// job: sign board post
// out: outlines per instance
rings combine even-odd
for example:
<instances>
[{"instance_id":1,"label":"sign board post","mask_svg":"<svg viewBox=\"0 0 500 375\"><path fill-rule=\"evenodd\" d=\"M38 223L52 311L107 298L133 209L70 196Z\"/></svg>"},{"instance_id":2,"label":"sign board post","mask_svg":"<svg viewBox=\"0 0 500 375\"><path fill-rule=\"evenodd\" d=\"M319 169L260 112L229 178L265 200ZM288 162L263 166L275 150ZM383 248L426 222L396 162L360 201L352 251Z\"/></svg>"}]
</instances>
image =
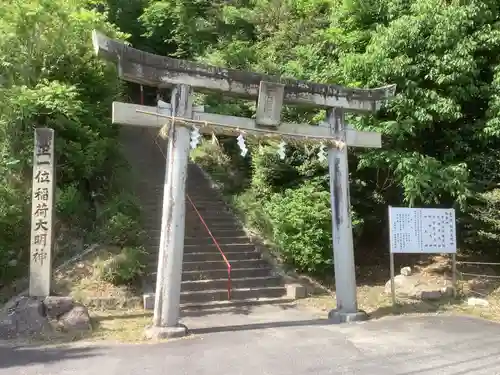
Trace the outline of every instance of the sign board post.
<instances>
[{"instance_id":1,"label":"sign board post","mask_svg":"<svg viewBox=\"0 0 500 375\"><path fill-rule=\"evenodd\" d=\"M34 141L32 198L31 236L30 249L30 266L29 295L35 297L44 297L49 295L51 285L52 271L53 221L54 187L55 174L54 161L54 130L47 128L35 128Z\"/></svg>"},{"instance_id":2,"label":"sign board post","mask_svg":"<svg viewBox=\"0 0 500 375\"><path fill-rule=\"evenodd\" d=\"M456 288L456 253L457 249L456 238L456 232L455 209L409 208L393 207L389 206L389 225L391 292L393 305L396 305L394 254L410 253L431 254L451 254L452 258L452 277L453 287Z\"/></svg>"}]
</instances>

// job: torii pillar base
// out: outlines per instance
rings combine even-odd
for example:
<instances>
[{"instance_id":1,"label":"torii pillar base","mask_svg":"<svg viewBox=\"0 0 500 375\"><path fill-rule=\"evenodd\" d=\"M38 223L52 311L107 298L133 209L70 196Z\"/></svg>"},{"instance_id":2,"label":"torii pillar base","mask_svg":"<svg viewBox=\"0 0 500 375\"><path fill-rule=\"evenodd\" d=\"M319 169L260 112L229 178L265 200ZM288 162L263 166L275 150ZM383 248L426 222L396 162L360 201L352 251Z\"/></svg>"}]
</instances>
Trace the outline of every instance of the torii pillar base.
<instances>
[{"instance_id":1,"label":"torii pillar base","mask_svg":"<svg viewBox=\"0 0 500 375\"><path fill-rule=\"evenodd\" d=\"M354 322L358 322L365 321L369 319L369 317L367 313L361 310L353 313L341 312L335 309L328 312L328 320L333 324L337 324Z\"/></svg>"},{"instance_id":2,"label":"torii pillar base","mask_svg":"<svg viewBox=\"0 0 500 375\"><path fill-rule=\"evenodd\" d=\"M165 327L151 326L146 328L145 333L145 338L149 340L157 341L172 338L180 338L185 336L189 333L187 327L182 325L171 327Z\"/></svg>"}]
</instances>

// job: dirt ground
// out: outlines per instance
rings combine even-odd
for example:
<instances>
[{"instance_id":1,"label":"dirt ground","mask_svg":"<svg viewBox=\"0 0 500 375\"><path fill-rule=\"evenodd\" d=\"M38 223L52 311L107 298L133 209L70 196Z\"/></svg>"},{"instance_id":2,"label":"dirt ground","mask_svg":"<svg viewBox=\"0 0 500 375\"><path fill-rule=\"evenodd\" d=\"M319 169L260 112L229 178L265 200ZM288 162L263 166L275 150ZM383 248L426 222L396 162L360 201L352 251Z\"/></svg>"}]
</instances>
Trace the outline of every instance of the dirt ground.
<instances>
[{"instance_id":1,"label":"dirt ground","mask_svg":"<svg viewBox=\"0 0 500 375\"><path fill-rule=\"evenodd\" d=\"M68 295L88 306L92 321L93 331L83 337L74 337L70 339L100 340L120 342L140 342L144 340L143 336L144 328L151 324L152 312L143 310L140 303L131 305L130 300L142 301L137 287L116 287L99 279L96 264L113 255L115 249L102 249L88 255L74 264L56 272L54 279L54 291L60 295ZM495 271L495 265L465 265L459 264L457 296L435 302L398 299L397 305L393 306L390 296L383 291L389 276L388 267L379 266L361 267L357 269L358 297L359 308L367 312L373 320L389 315L412 314L463 314L476 316L500 322L500 277L500 266ZM398 274L400 267L411 266L413 273L423 280L451 280L451 263L448 258L437 256L432 258L418 259L401 259L396 270ZM316 311L317 316L327 317L328 312L336 306L334 287L331 283L319 284L313 281L317 287L308 297L297 301L297 307ZM470 296L488 300L488 307L469 306L467 300ZM108 299L113 302L99 305L90 301Z\"/></svg>"},{"instance_id":2,"label":"dirt ground","mask_svg":"<svg viewBox=\"0 0 500 375\"><path fill-rule=\"evenodd\" d=\"M390 273L388 267L360 267L357 271L357 279L358 307L368 313L371 319L377 319L388 315L441 313L448 314L465 314L500 322L500 264L463 264L457 261L457 281L456 296L452 298L444 298L438 301L424 301L409 299L397 298L397 304L393 306L391 298L385 291L385 284L390 280ZM399 274L400 268L407 266L411 267L413 275L424 283L443 284L452 280L452 267L451 258L444 256L434 256L418 259L414 256L399 260L395 273ZM328 293L322 292L300 301L300 304L326 312L334 308L336 304L334 292ZM487 300L489 306L469 306L468 300L471 297ZM334 285L327 285L329 290L334 290Z\"/></svg>"},{"instance_id":3,"label":"dirt ground","mask_svg":"<svg viewBox=\"0 0 500 375\"><path fill-rule=\"evenodd\" d=\"M359 308L367 312L372 320L390 315L413 314L462 314L480 317L500 322L500 279L494 278L497 274L493 266L483 265L458 265L457 267L458 273L458 285L456 297L435 301L423 301L399 299L397 305L393 306L390 296L384 292L385 285L389 278L389 272L387 267L359 267L358 272L358 300ZM152 313L139 309L95 310L91 311L96 328L92 336L92 340L108 340L133 342L142 340L142 334L144 327L151 323ZM420 279L433 281L446 280L451 280L451 261L446 257L437 256L432 258L418 259L402 259L396 270L399 274L399 267L410 265L413 271ZM334 287L330 284L316 289L315 294L296 302L298 307L314 310L318 316L326 317L329 311L336 305ZM485 298L489 303L489 307L470 306L466 303L469 297ZM489 277L469 276L474 275L486 275Z\"/></svg>"}]
</instances>

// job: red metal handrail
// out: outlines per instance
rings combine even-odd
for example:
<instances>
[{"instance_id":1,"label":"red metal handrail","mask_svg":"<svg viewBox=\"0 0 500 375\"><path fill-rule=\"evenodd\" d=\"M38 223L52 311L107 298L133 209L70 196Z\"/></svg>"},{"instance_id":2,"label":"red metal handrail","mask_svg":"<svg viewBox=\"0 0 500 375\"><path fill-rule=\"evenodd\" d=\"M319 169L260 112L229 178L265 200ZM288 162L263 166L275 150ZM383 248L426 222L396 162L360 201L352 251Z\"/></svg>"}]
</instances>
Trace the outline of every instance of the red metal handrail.
<instances>
[{"instance_id":1,"label":"red metal handrail","mask_svg":"<svg viewBox=\"0 0 500 375\"><path fill-rule=\"evenodd\" d=\"M228 300L232 299L231 298L231 267L230 263L226 257L224 253L220 247L217 241L210 230L199 211L198 210L188 194L186 194L186 196L192 207L198 216L201 222L207 231L221 255L227 266L228 272Z\"/></svg>"}]
</instances>

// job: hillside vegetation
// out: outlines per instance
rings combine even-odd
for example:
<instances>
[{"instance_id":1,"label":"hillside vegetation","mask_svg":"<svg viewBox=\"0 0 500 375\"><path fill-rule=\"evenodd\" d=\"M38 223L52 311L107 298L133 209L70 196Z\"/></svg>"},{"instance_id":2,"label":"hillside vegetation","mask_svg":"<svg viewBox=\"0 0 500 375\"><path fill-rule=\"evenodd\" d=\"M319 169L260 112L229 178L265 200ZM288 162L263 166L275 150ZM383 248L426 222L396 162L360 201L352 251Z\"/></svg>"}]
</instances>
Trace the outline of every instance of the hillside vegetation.
<instances>
[{"instance_id":1,"label":"hillside vegetation","mask_svg":"<svg viewBox=\"0 0 500 375\"><path fill-rule=\"evenodd\" d=\"M71 248L71 241L98 242L127 246L138 246L140 230L139 219L140 210L123 183L128 173L121 151L117 146L118 128L111 125L110 110L112 101L122 95L123 88L114 68L107 66L94 57L91 41L91 29L98 28L118 38L126 37L88 2L60 0L2 1L0 11L0 180L0 286L27 273L29 257L31 198L31 175L33 147L33 128L38 127L50 127L55 130L56 176L56 212L57 258L73 255L79 248Z\"/></svg>"},{"instance_id":2,"label":"hillside vegetation","mask_svg":"<svg viewBox=\"0 0 500 375\"><path fill-rule=\"evenodd\" d=\"M498 207L500 106L499 91L500 1L398 0L291 0L214 2L169 0L140 3L135 14L118 12L121 2L108 3L118 25L126 30L141 30L142 36L135 32L132 41L136 46L153 52L235 68L263 72L301 79L359 87L376 87L394 83L398 86L396 98L375 116L348 117L349 124L359 129L377 130L383 134L383 148L379 150L350 149L351 200L359 261L374 259L387 252L387 205L454 207L458 210L459 232L462 252L480 257L497 257L499 223ZM290 146L285 160L279 160L274 147L250 146L250 157L242 158L233 140L220 139L220 148L209 142L195 152L195 159L222 182L251 227L257 228L281 247L284 259L300 270L320 274L331 270L331 227L327 166L317 161L317 149ZM254 104L208 96L203 99L209 111L246 116L253 115ZM288 120L318 122L325 113L288 107L283 117Z\"/></svg>"},{"instance_id":3,"label":"hillside vegetation","mask_svg":"<svg viewBox=\"0 0 500 375\"><path fill-rule=\"evenodd\" d=\"M139 245L139 209L121 182L127 174L121 151L116 147L117 128L109 123L111 102L125 93L131 95L139 91L134 85L122 86L114 69L92 56L91 29L96 28L111 36L128 40L137 48L164 55L307 80L359 87L374 87L397 83L397 97L376 115L363 117L351 116L347 119L354 128L380 131L383 135L382 150L350 149L350 188L356 244L362 260L376 259L387 251L387 205L456 207L462 253L483 257L498 257L500 226L500 90L500 0L245 0L223 1L181 0L14 0L2 2L0 25L0 93L1 165L2 183L0 194L0 281L24 272L28 246L31 148L33 126L53 126L57 135L58 229L89 233L103 241L128 246ZM322 276L332 270L331 225L327 166L317 159L317 147L289 146L285 160L280 160L273 145L250 144L250 156L242 158L233 138L221 138L218 145L208 141L193 153L193 158L216 178L250 225L279 246L283 260L300 270ZM252 117L255 104L209 95L200 97L208 111ZM317 123L325 114L320 111L286 107L285 120Z\"/></svg>"}]
</instances>

